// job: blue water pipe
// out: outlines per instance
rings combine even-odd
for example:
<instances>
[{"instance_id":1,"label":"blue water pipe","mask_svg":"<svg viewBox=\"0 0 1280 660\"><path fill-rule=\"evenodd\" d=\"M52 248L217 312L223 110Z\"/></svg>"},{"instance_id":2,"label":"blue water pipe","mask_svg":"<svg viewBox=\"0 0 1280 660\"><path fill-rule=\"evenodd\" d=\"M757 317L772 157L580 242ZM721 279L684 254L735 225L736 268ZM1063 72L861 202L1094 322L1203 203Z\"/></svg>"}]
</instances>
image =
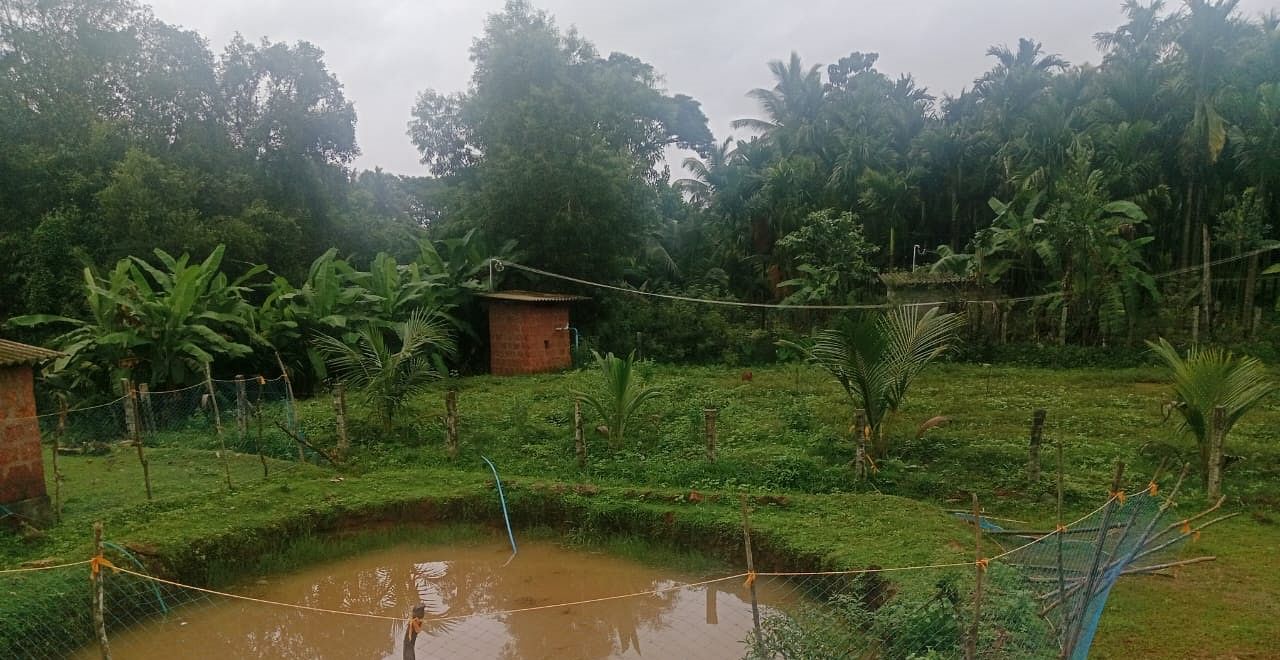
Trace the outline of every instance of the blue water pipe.
<instances>
[{"instance_id":1,"label":"blue water pipe","mask_svg":"<svg viewBox=\"0 0 1280 660\"><path fill-rule=\"evenodd\" d=\"M508 559L508 563L515 557L518 552L517 546L510 521L508 510L502 485L495 466L487 457L481 456L482 460L490 467L494 477L504 515L504 519L513 551L511 558Z\"/></svg>"},{"instance_id":2,"label":"blue water pipe","mask_svg":"<svg viewBox=\"0 0 1280 660\"><path fill-rule=\"evenodd\" d=\"M569 331L573 333L573 347L575 351L579 349L579 341L580 337L579 332L577 328L567 324L564 327L556 328L556 330Z\"/></svg>"},{"instance_id":3,"label":"blue water pipe","mask_svg":"<svg viewBox=\"0 0 1280 660\"><path fill-rule=\"evenodd\" d=\"M116 544L109 541L103 541L103 545L112 548L130 560L142 573L146 574L147 572L145 567L134 555L124 548ZM168 610L160 590L155 582L148 580L155 594L163 614L168 615Z\"/></svg>"}]
</instances>

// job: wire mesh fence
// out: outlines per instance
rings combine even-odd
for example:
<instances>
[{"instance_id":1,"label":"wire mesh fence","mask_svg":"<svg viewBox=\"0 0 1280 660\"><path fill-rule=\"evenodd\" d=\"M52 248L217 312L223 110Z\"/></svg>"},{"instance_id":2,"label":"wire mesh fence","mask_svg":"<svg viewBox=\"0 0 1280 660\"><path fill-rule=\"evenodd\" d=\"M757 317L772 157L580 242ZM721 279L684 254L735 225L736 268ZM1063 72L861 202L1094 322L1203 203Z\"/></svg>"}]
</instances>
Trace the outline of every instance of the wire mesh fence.
<instances>
[{"instance_id":1,"label":"wire mesh fence","mask_svg":"<svg viewBox=\"0 0 1280 660\"><path fill-rule=\"evenodd\" d=\"M0 627L0 655L19 658L99 657L105 644L120 658L168 657L177 648L185 657L592 658L647 656L784 660L854 658L899 659L1001 659L1086 657L1110 588L1120 576L1151 572L1204 559L1159 559L1226 516L1213 516L1216 506L1183 520L1172 515L1174 491L1162 498L1154 484L1130 496L1115 491L1104 505L1074 523L1046 533L1001 529L984 518L977 520L990 536L1021 545L969 562L825 572L749 572L684 583L664 579L620 580L589 585L578 601L529 596L496 598L492 592L505 580L522 581L496 559L482 569L458 572L446 561L378 568L353 575L331 575L294 586L287 597L248 584L225 592L157 577L126 547L105 540L99 558L56 567L0 571L0 593L17 594L35 589L59 589L58 611ZM409 611L420 603L425 611L416 625ZM93 596L100 583L101 605Z\"/></svg>"},{"instance_id":2,"label":"wire mesh fence","mask_svg":"<svg viewBox=\"0 0 1280 660\"><path fill-rule=\"evenodd\" d=\"M34 434L37 426L46 451L45 474L55 509L78 497L77 468L92 461L111 478L135 481L148 498L187 494L194 489L231 488L238 481L264 477L308 463L318 464L331 459L317 443L311 442L286 378L250 377L211 380L182 388L152 391L144 385L121 382L121 395L112 400L83 407L43 412L35 417L0 419L0 431L17 426L31 427L22 434ZM169 450L197 450L184 453Z\"/></svg>"},{"instance_id":3,"label":"wire mesh fence","mask_svg":"<svg viewBox=\"0 0 1280 660\"><path fill-rule=\"evenodd\" d=\"M638 656L717 658L963 658L969 612L958 576L937 571L938 592L919 599L901 599L893 580L871 574L812 575L758 574L750 585L747 573L687 585L658 582L643 591L582 601L486 611L483 584L456 585L444 575L427 572L397 580L391 575L381 589L354 589L344 597L334 597L335 585L320 585L296 603L281 604L180 586L123 570L106 573L106 625L113 651L122 657L150 657L157 649L190 648L189 657L402 657L410 603L424 602L427 610L420 635L413 643L416 658L505 657L538 658L594 658ZM981 637L981 657L1026 658L1030 641L1008 642L1023 631L1004 631ZM89 641L77 657L97 657L99 648ZM337 601L350 608L341 611L320 606Z\"/></svg>"},{"instance_id":4,"label":"wire mesh fence","mask_svg":"<svg viewBox=\"0 0 1280 660\"><path fill-rule=\"evenodd\" d=\"M76 653L89 638L85 635L93 630L91 618L91 591L89 587L89 561L85 560L62 566L32 567L0 570L0 622L0 657L20 659L66 658ZM56 608L36 611L28 608L22 596L42 593L50 603L56 603Z\"/></svg>"}]
</instances>

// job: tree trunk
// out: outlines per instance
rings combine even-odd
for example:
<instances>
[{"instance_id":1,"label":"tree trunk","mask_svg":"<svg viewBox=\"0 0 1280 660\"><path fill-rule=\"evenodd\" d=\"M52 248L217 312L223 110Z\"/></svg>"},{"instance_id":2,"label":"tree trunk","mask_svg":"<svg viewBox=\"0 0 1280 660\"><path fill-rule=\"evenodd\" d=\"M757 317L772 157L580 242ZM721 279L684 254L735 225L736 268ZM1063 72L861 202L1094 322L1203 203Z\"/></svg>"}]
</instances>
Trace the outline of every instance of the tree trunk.
<instances>
[{"instance_id":1,"label":"tree trunk","mask_svg":"<svg viewBox=\"0 0 1280 660\"><path fill-rule=\"evenodd\" d=\"M1221 495L1221 472L1223 460L1223 450L1225 431L1225 408L1217 405L1212 412L1205 475L1207 497L1212 501L1216 501Z\"/></svg>"},{"instance_id":2,"label":"tree trunk","mask_svg":"<svg viewBox=\"0 0 1280 660\"><path fill-rule=\"evenodd\" d=\"M1187 191L1183 224L1183 229L1182 246L1180 260L1180 268L1188 268L1190 265L1191 251L1193 206L1195 181L1194 175L1189 178L1187 185Z\"/></svg>"},{"instance_id":3,"label":"tree trunk","mask_svg":"<svg viewBox=\"0 0 1280 660\"><path fill-rule=\"evenodd\" d=\"M1242 323L1247 327L1251 322L1254 311L1254 301L1259 262L1260 255L1255 253L1249 257L1243 294L1243 299L1241 307L1241 315Z\"/></svg>"},{"instance_id":4,"label":"tree trunk","mask_svg":"<svg viewBox=\"0 0 1280 660\"><path fill-rule=\"evenodd\" d=\"M1205 328L1211 338L1213 334L1212 311L1212 284L1210 263L1211 259L1211 242L1208 224L1201 224L1202 244L1202 298Z\"/></svg>"}]
</instances>

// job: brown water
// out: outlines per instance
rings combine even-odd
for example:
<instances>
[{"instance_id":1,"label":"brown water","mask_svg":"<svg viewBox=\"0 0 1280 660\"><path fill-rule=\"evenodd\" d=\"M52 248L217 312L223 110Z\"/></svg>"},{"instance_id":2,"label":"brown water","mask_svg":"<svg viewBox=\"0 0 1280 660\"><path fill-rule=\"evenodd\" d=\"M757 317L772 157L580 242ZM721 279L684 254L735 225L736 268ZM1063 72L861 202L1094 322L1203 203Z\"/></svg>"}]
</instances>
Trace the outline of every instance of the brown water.
<instances>
[{"instance_id":1,"label":"brown water","mask_svg":"<svg viewBox=\"0 0 1280 660\"><path fill-rule=\"evenodd\" d=\"M515 613L503 611L637 592L648 592L706 578L648 566L604 554L564 548L549 542L526 542L509 565L510 546L499 542L448 546L401 545L227 590L239 594L280 602L406 618L414 603L426 603L429 621L415 644L416 658L742 658L752 625L751 607L741 579L617 600ZM311 612L214 596L180 608L170 614L110 635L114 656L120 660L187 658L280 658L401 659L405 623ZM781 594L760 593L761 603L781 603ZM86 649L83 658L95 657L97 647ZM461 619L434 620L462 615L476 615Z\"/></svg>"}]
</instances>

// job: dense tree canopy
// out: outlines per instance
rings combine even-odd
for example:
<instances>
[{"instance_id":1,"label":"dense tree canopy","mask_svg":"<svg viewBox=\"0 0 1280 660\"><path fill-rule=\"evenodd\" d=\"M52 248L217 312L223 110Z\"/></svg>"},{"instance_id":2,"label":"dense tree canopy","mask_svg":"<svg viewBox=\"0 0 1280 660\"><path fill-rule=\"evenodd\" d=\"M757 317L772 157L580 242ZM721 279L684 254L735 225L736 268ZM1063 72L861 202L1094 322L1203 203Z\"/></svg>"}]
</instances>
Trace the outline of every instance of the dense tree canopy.
<instances>
[{"instance_id":1,"label":"dense tree canopy","mask_svg":"<svg viewBox=\"0 0 1280 660\"><path fill-rule=\"evenodd\" d=\"M270 263L281 272L300 274L314 257L332 245L369 256L415 226L411 203L363 192L377 189L377 174L353 184L347 165L358 152L354 135L355 111L317 47L308 43L250 43L237 36L216 59L202 36L157 21L149 10L128 0L1 0L0 9L0 201L0 317L26 311L84 313L72 303L83 266L104 267L127 255L149 255L154 248L206 256L219 244L227 244L227 260Z\"/></svg>"},{"instance_id":2,"label":"dense tree canopy","mask_svg":"<svg viewBox=\"0 0 1280 660\"><path fill-rule=\"evenodd\" d=\"M1125 1L1123 24L1096 36L1099 64L1070 63L1029 37L989 48L991 67L957 95L938 98L906 75L893 78L876 69L878 54L855 51L824 67L795 54L769 64L760 88L748 91L760 113L733 122L739 136L715 140L696 99L665 90L660 71L624 52L602 55L586 38L521 0L490 16L471 48L473 76L464 91L423 90L413 108L408 137L421 152L424 177L353 171L356 111L315 45L233 40L217 55L200 35L168 25L131 0L0 0L0 316L45 312L86 319L91 313L70 293L124 257L163 251L202 260L225 244L224 264L266 263L287 281L306 281L309 265L332 249L356 269L420 259L424 237L515 248L524 263L593 280L754 302L838 304L883 300L878 274L921 266L1035 301L1035 318L1071 319L1054 333L1077 342L1136 341L1148 332L1136 320L1178 318L1206 294L1191 277L1157 280L1155 274L1226 257L1249 256L1230 316L1246 323L1258 303L1259 249L1271 247L1280 194L1280 16L1242 16L1235 0ZM281 292L261 281L245 283L252 305ZM674 176L664 163L680 151L689 156Z\"/></svg>"},{"instance_id":3,"label":"dense tree canopy","mask_svg":"<svg viewBox=\"0 0 1280 660\"><path fill-rule=\"evenodd\" d=\"M515 0L487 21L484 34L473 43L471 54L475 69L468 91L449 95L429 90L419 95L409 133L433 174L455 180L465 191L466 204L441 229L477 227L492 235L515 239L533 264L566 273L611 278L622 274L628 258L643 250L661 228L660 192L667 178L656 169L668 144L708 153L713 139L697 102L685 95L668 96L660 87L660 78L650 65L620 52L602 58L591 44L572 30L561 31L549 15Z\"/></svg>"}]
</instances>

